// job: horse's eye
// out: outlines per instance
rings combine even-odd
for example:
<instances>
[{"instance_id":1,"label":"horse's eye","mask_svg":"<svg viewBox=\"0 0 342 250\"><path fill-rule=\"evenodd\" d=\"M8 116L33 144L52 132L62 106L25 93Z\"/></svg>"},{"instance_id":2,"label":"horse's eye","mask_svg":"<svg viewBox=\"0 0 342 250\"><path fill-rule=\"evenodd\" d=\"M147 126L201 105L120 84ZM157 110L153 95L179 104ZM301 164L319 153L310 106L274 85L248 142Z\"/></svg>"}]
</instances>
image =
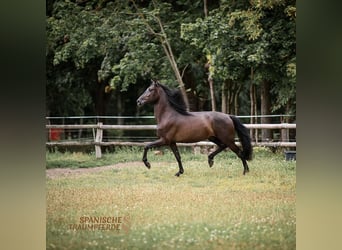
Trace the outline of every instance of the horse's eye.
<instances>
[{"instance_id":1,"label":"horse's eye","mask_svg":"<svg viewBox=\"0 0 342 250\"><path fill-rule=\"evenodd\" d=\"M153 88L150 88L148 89L150 93L151 92L155 89Z\"/></svg>"}]
</instances>

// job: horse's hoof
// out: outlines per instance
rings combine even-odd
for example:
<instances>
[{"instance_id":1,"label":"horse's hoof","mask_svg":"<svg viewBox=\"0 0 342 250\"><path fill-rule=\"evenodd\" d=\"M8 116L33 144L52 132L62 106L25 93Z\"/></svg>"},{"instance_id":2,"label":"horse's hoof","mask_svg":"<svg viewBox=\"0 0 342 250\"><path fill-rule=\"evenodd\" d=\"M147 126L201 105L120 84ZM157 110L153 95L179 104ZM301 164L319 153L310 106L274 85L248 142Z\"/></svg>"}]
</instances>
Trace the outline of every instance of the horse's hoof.
<instances>
[{"instance_id":1,"label":"horse's hoof","mask_svg":"<svg viewBox=\"0 0 342 250\"><path fill-rule=\"evenodd\" d=\"M209 168L210 167L212 167L214 163L215 162L211 159L208 159Z\"/></svg>"},{"instance_id":2,"label":"horse's hoof","mask_svg":"<svg viewBox=\"0 0 342 250\"><path fill-rule=\"evenodd\" d=\"M144 161L145 166L149 169L151 168L151 166L149 162L148 161Z\"/></svg>"},{"instance_id":3,"label":"horse's hoof","mask_svg":"<svg viewBox=\"0 0 342 250\"><path fill-rule=\"evenodd\" d=\"M179 172L178 172L174 175L178 177L183 173Z\"/></svg>"},{"instance_id":4,"label":"horse's hoof","mask_svg":"<svg viewBox=\"0 0 342 250\"><path fill-rule=\"evenodd\" d=\"M249 169L245 169L243 172L243 176L244 175L249 172Z\"/></svg>"}]
</instances>

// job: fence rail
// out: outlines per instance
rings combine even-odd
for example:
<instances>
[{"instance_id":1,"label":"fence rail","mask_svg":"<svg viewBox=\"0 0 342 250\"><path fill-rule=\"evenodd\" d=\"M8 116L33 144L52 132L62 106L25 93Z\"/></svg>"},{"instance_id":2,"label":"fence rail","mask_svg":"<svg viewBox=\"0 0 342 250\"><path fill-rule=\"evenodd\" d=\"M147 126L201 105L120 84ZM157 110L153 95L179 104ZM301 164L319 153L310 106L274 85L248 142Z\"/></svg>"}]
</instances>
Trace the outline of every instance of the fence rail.
<instances>
[{"instance_id":1,"label":"fence rail","mask_svg":"<svg viewBox=\"0 0 342 250\"><path fill-rule=\"evenodd\" d=\"M66 125L57 124L51 125L46 125L46 129L96 129L96 134L94 134L94 139L90 141L50 141L46 142L46 146L82 146L91 145L95 146L96 157L100 158L102 154L101 151L101 146L108 146L112 145L119 146L143 146L146 144L142 142L125 142L113 141L103 142L102 140L103 130L130 130L134 131L141 130L156 130L158 125L103 125L101 122L96 124L92 124L80 125L82 124ZM296 129L296 124L282 123L277 124L244 124L249 129L282 129L280 130ZM283 147L296 147L296 142L281 141L279 142L253 142L253 146ZM202 141L197 143L178 143L179 146L214 146L215 144L211 142L206 141Z\"/></svg>"},{"instance_id":2,"label":"fence rail","mask_svg":"<svg viewBox=\"0 0 342 250\"><path fill-rule=\"evenodd\" d=\"M100 129L104 130L108 129L119 130L156 130L157 126L158 125L105 125L98 123L100 124L78 125L79 124L71 125L46 125L47 130L48 129L54 128L65 129ZM278 124L244 124L247 128L252 129L296 129L296 124L282 123Z\"/></svg>"}]
</instances>

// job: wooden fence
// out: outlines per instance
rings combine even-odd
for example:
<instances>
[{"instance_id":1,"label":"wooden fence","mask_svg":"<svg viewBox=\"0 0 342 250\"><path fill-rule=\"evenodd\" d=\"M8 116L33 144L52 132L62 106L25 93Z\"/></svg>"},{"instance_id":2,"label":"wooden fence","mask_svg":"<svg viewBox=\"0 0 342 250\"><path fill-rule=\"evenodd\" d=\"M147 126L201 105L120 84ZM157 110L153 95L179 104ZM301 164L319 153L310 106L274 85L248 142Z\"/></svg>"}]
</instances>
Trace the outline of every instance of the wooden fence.
<instances>
[{"instance_id":1,"label":"wooden fence","mask_svg":"<svg viewBox=\"0 0 342 250\"><path fill-rule=\"evenodd\" d=\"M156 130L157 126L155 125L104 125L101 123L96 124L80 125L46 125L46 129L92 129L96 130L93 141L77 141L73 140L67 141L50 141L46 142L46 146L77 146L94 145L95 149L96 157L99 158L102 156L101 150L101 146L107 146L111 145L122 146L143 146L147 143L141 142L130 142L108 141L106 142L102 141L103 134L103 130ZM281 123L279 124L244 124L249 129L279 129L283 130L296 129L296 124ZM281 147L296 147L296 142L283 141L275 142L262 142L253 142L254 146ZM203 141L196 143L179 143L176 145L183 146L214 146L215 144L211 142L207 141Z\"/></svg>"}]
</instances>

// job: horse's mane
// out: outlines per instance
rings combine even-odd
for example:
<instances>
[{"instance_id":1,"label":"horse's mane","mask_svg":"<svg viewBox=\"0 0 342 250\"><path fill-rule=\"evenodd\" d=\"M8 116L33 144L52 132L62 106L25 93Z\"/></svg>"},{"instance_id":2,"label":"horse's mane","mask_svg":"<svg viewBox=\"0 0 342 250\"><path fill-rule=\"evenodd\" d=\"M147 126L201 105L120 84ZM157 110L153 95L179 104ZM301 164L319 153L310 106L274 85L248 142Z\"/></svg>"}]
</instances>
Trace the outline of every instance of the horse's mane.
<instances>
[{"instance_id":1,"label":"horse's mane","mask_svg":"<svg viewBox=\"0 0 342 250\"><path fill-rule=\"evenodd\" d=\"M171 89L168 87L159 83L159 86L163 89L166 94L169 104L179 113L185 115L191 115L187 110L187 108L180 90L175 89Z\"/></svg>"}]
</instances>

